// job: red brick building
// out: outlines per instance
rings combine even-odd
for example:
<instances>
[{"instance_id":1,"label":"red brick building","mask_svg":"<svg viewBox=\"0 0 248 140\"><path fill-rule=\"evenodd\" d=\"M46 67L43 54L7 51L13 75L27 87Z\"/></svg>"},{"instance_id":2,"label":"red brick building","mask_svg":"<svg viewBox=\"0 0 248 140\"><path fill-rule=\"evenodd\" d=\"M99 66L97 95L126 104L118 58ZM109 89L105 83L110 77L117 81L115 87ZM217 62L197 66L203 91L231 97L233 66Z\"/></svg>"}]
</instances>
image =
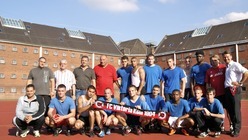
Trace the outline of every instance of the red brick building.
<instances>
[{"instance_id":1,"label":"red brick building","mask_svg":"<svg viewBox=\"0 0 248 140\"><path fill-rule=\"evenodd\" d=\"M58 65L60 60L64 58L68 61L68 69L72 70L80 65L80 60L82 55L87 55L90 59L90 66L93 67L99 63L99 59L100 55L107 55L109 62L117 68L118 68L120 64L120 60L119 60L122 55L117 46L110 36L106 36L93 34L79 31L70 30L65 28L60 28L26 22L20 20L16 20L0 17L1 24L0 25L0 91L0 95L6 94L15 96L24 93L28 74L31 68L38 66L38 57L44 56L47 60L47 66L54 71L60 67Z\"/></svg>"}]
</instances>

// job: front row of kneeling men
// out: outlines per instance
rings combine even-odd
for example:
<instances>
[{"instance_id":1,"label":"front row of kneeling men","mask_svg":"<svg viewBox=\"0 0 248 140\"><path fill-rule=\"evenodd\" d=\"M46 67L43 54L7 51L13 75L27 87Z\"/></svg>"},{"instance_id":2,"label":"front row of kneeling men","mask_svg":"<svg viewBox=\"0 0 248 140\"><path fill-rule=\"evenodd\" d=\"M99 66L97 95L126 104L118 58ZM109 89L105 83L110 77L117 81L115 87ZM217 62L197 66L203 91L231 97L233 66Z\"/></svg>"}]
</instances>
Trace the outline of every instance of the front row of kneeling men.
<instances>
[{"instance_id":1,"label":"front row of kneeling men","mask_svg":"<svg viewBox=\"0 0 248 140\"><path fill-rule=\"evenodd\" d=\"M35 137L40 137L40 131L45 120L45 124L53 128L54 136L56 136L63 131L62 127L67 126L66 134L70 136L72 129L77 130L82 134L85 132L92 138L95 134L94 129L95 122L100 130L97 136L102 137L111 134L111 127L119 125L122 125L122 134L125 135L133 131L138 135L152 128L156 124L161 127L168 128L168 135L173 135L179 129L185 136L189 135L189 131L195 130L199 130L197 137L202 138L208 136L208 132L209 130L213 132L213 136L218 137L220 136L221 128L225 116L223 108L219 100L214 98L215 94L215 89L209 88L206 94L206 98L202 97L203 93L201 87L195 87L196 96L192 98L188 101L180 98L180 90L175 89L172 94L172 99L166 102L164 100L159 94L160 92L160 88L157 84L153 88L152 94L143 95L139 96L137 93L137 89L134 85L129 86L129 96L125 97L119 104L136 108L143 110L150 110L158 112L163 111L170 115L168 119L162 120L140 116L136 116L110 110L103 110L94 108L93 106L97 100L117 104L119 102L113 97L113 93L110 88L105 88L105 96L97 99L96 92L96 88L92 85L88 87L85 95L80 96L76 104L70 97L66 96L66 87L62 84L57 87L57 96L51 100L46 118L44 116L46 108L42 97L35 95L35 87L31 84L26 86L26 95L19 98L16 110L16 116L13 120L13 124L18 128L21 137L26 137L30 130L27 126L33 126L33 133Z\"/></svg>"}]
</instances>

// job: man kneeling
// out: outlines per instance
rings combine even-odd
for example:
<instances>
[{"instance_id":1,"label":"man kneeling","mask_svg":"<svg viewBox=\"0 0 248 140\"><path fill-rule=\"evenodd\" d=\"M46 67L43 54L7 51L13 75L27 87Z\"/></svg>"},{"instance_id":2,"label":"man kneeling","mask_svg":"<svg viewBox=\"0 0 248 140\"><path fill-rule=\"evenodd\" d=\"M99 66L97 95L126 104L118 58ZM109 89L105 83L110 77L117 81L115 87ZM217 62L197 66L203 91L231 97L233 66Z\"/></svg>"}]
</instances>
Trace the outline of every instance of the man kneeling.
<instances>
[{"instance_id":1,"label":"man kneeling","mask_svg":"<svg viewBox=\"0 0 248 140\"><path fill-rule=\"evenodd\" d=\"M58 94L55 99L54 97L49 104L48 117L46 117L45 122L47 125L54 128L54 136L58 136L58 134L62 132L62 126L66 126L67 127L67 131L66 135L69 136L71 133L71 129L74 125L76 120L75 117L75 104L72 98L66 96L66 87L64 84L60 84L57 88L57 94ZM57 113L54 113L55 112Z\"/></svg>"}]
</instances>

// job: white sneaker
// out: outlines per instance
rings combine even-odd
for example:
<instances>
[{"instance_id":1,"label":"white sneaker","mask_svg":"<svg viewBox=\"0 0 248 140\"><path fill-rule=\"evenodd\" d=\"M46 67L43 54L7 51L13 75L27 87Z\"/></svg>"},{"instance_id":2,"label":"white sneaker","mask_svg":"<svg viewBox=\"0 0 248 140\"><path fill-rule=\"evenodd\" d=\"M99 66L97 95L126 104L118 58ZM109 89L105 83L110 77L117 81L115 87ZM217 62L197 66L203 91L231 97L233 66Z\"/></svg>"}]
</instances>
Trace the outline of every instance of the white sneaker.
<instances>
[{"instance_id":1,"label":"white sneaker","mask_svg":"<svg viewBox=\"0 0 248 140\"><path fill-rule=\"evenodd\" d=\"M35 130L33 131L34 137L40 137L40 135L39 130Z\"/></svg>"},{"instance_id":2,"label":"white sneaker","mask_svg":"<svg viewBox=\"0 0 248 140\"><path fill-rule=\"evenodd\" d=\"M28 128L26 129L21 131L20 137L26 137L30 130Z\"/></svg>"},{"instance_id":3,"label":"white sneaker","mask_svg":"<svg viewBox=\"0 0 248 140\"><path fill-rule=\"evenodd\" d=\"M111 133L111 129L109 127L105 133L106 135L110 135Z\"/></svg>"}]
</instances>

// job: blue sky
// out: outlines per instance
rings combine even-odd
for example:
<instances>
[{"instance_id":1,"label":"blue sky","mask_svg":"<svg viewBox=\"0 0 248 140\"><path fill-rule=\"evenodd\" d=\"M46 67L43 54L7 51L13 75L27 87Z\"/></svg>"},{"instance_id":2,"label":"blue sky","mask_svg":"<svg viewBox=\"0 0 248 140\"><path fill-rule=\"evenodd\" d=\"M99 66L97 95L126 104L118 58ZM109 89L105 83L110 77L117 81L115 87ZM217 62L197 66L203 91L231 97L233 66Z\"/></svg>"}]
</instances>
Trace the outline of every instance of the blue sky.
<instances>
[{"instance_id":1,"label":"blue sky","mask_svg":"<svg viewBox=\"0 0 248 140\"><path fill-rule=\"evenodd\" d=\"M20 19L24 21L46 25L64 28L103 35L111 36L116 43L138 38L145 43L152 42L158 45L165 35L169 35L196 29L197 28L229 22L238 20L248 18L248 0L1 0L0 16L5 18Z\"/></svg>"}]
</instances>

